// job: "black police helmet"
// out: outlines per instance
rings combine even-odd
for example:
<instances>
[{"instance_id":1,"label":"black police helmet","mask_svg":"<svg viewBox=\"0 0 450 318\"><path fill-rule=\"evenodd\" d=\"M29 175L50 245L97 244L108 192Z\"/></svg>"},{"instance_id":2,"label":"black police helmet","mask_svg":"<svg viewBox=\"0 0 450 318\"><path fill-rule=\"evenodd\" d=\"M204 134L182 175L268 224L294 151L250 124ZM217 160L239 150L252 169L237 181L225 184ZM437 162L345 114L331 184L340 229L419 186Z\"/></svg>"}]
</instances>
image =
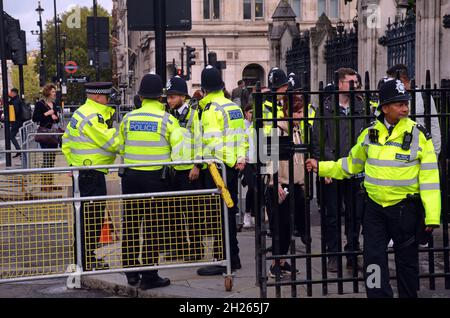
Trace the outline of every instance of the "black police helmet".
<instances>
[{"instance_id":1,"label":"black police helmet","mask_svg":"<svg viewBox=\"0 0 450 318\"><path fill-rule=\"evenodd\" d=\"M138 95L145 99L147 98L150 99L154 99L158 98L163 95L163 85L162 80L160 76L156 74L146 74L142 79L140 85L139 92L138 90Z\"/></svg>"},{"instance_id":2,"label":"black police helmet","mask_svg":"<svg viewBox=\"0 0 450 318\"><path fill-rule=\"evenodd\" d=\"M288 90L293 91L297 91L301 89L300 83L300 79L299 76L295 75L294 73L290 73L288 77L289 86Z\"/></svg>"},{"instance_id":3,"label":"black police helmet","mask_svg":"<svg viewBox=\"0 0 450 318\"><path fill-rule=\"evenodd\" d=\"M222 90L225 86L221 76L220 71L216 68L210 65L209 65L202 71L201 76L201 87L205 90L211 92Z\"/></svg>"},{"instance_id":4,"label":"black police helmet","mask_svg":"<svg viewBox=\"0 0 450 318\"><path fill-rule=\"evenodd\" d=\"M289 80L284 71L276 67L274 69L273 67L269 73L268 78L269 87L271 90L273 92L284 85L288 84Z\"/></svg>"},{"instance_id":5,"label":"black police helmet","mask_svg":"<svg viewBox=\"0 0 450 318\"><path fill-rule=\"evenodd\" d=\"M190 97L188 93L188 91L187 84L185 80L178 76L174 76L167 82L166 89L166 95L184 95L188 97Z\"/></svg>"},{"instance_id":6,"label":"black police helmet","mask_svg":"<svg viewBox=\"0 0 450 318\"><path fill-rule=\"evenodd\" d=\"M379 90L379 110L384 105L396 102L401 102L403 101L408 102L411 98L411 96L406 90L403 83L397 79L387 80L384 84L382 84Z\"/></svg>"}]
</instances>

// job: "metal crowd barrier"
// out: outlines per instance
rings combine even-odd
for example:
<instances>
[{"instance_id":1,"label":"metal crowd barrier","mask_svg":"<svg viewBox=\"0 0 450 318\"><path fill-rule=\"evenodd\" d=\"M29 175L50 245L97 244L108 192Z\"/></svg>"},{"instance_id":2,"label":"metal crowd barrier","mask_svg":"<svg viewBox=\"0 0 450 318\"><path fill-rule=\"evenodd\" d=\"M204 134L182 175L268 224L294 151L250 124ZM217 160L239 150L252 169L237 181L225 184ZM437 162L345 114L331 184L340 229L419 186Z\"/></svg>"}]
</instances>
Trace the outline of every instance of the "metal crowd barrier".
<instances>
[{"instance_id":1,"label":"metal crowd barrier","mask_svg":"<svg viewBox=\"0 0 450 318\"><path fill-rule=\"evenodd\" d=\"M222 178L226 181L226 170L224 164L218 160L208 161L198 160L139 165L120 165L8 170L0 171L0 180L4 180L5 185L12 180L17 194L23 193L15 196L9 195L1 196L5 189L0 189L0 283L57 277L79 277L86 275L213 265L226 265L225 288L231 291L232 285L228 223L228 209L221 199L219 189L207 189L203 190L81 197L79 189L79 175L82 170L101 169L109 169L115 173L118 169L140 167L183 165L212 162L222 167ZM28 179L34 180L46 175L62 175L66 177L67 195L55 198L26 195L28 187ZM87 258L87 252L94 250L95 259ZM109 266L100 267L96 266L100 259ZM72 173L74 186L71 192L72 180L68 173ZM107 227L113 227L113 232L108 231ZM191 243L198 243L194 248Z\"/></svg>"}]
</instances>

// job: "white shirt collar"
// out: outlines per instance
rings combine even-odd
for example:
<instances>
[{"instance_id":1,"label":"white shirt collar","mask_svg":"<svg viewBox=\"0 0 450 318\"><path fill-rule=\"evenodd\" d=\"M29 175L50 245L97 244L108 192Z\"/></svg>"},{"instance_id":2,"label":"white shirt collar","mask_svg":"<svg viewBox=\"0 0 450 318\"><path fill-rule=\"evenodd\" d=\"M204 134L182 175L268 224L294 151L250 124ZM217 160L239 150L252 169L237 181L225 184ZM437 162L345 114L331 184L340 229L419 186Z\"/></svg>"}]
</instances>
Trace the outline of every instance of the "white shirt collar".
<instances>
[{"instance_id":1,"label":"white shirt collar","mask_svg":"<svg viewBox=\"0 0 450 318\"><path fill-rule=\"evenodd\" d=\"M177 109L177 112L181 115L186 107L188 107L187 103L184 103L181 107Z\"/></svg>"},{"instance_id":2,"label":"white shirt collar","mask_svg":"<svg viewBox=\"0 0 450 318\"><path fill-rule=\"evenodd\" d=\"M391 126L395 126L396 125L392 125L389 123L388 122L385 117L384 119L384 123L387 129L388 129L388 131Z\"/></svg>"}]
</instances>

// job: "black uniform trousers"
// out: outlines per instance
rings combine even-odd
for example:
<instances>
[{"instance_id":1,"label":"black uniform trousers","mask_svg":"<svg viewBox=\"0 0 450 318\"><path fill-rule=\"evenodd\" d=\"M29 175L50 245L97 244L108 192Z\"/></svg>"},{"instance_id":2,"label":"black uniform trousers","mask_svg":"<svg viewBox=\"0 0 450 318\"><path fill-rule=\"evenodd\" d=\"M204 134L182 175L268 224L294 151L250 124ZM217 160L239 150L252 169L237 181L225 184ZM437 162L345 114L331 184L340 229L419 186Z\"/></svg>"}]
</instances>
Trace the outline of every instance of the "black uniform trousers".
<instances>
[{"instance_id":1,"label":"black uniform trousers","mask_svg":"<svg viewBox=\"0 0 450 318\"><path fill-rule=\"evenodd\" d=\"M229 191L234 204L233 208L228 208L228 215L229 233L230 243L231 265L232 269L239 261L239 250L237 237L236 216L238 212L238 172L236 169L226 166L226 185ZM205 174L205 186L207 189L216 188L216 186L210 174L209 169ZM222 225L222 236L223 240L222 249L224 257L225 259L225 229ZM217 259L218 255L219 246L216 239L214 242L214 254ZM222 220L224 220L223 215L223 209L221 209L222 216ZM207 227L204 231L208 231ZM208 224L205 225L208 227Z\"/></svg>"},{"instance_id":2,"label":"black uniform trousers","mask_svg":"<svg viewBox=\"0 0 450 318\"><path fill-rule=\"evenodd\" d=\"M393 292L389 282L388 256L386 251L389 240L392 239L394 243L396 273L399 297L402 298L417 298L419 268L418 261L418 245L416 239L416 235L420 220L421 214L419 205L416 201L405 200L393 206L383 208L369 198L363 220L364 240L364 265L366 289L367 297L372 298L376 297L378 298L393 297Z\"/></svg>"},{"instance_id":3,"label":"black uniform trousers","mask_svg":"<svg viewBox=\"0 0 450 318\"><path fill-rule=\"evenodd\" d=\"M201 233L204 220L195 205L191 205L187 206L186 201L182 201L182 204L174 210L175 218L175 230L176 242L175 246L179 256L190 256L200 258L203 256L204 248L202 242L203 238ZM172 181L172 191L190 191L202 189L202 184L201 171L198 179L194 181L189 181L189 176L190 170L174 170L174 173Z\"/></svg>"},{"instance_id":4,"label":"black uniform trousers","mask_svg":"<svg viewBox=\"0 0 450 318\"><path fill-rule=\"evenodd\" d=\"M287 254L291 243L291 230L293 231L291 219L291 211L289 207L289 203L291 194L289 193L284 201L280 205L277 201L278 207L278 221L274 213L275 208L274 195L274 189L272 185L267 188L267 210L269 218L269 224L272 235L273 254ZM300 235L304 241L305 229L305 197L303 187L299 184L294 184L294 188L295 206L293 207L294 211L294 220L295 226L298 230ZM277 233L279 237L279 245L276 247L275 240ZM282 188L289 188L290 185L282 184Z\"/></svg>"},{"instance_id":5,"label":"black uniform trousers","mask_svg":"<svg viewBox=\"0 0 450 318\"><path fill-rule=\"evenodd\" d=\"M325 238L328 252L338 252L338 228L337 224L338 218L341 214L342 202L345 206L345 232L347 239L347 243L344 248L347 251L355 251L360 249L359 238L365 201L364 193L361 187L362 178L353 178L341 180L333 179L331 184L326 185L323 180L323 198L320 199L323 202L326 219L326 229ZM353 212L351 212L352 204L356 209L355 213L356 219L353 221ZM352 227L353 223L356 222L356 232Z\"/></svg>"},{"instance_id":6,"label":"black uniform trousers","mask_svg":"<svg viewBox=\"0 0 450 318\"><path fill-rule=\"evenodd\" d=\"M124 200L123 223L122 256L124 269L141 265L138 260L140 248L140 234L141 224L143 223L142 265L145 266L157 265L160 251L166 242L164 233L164 228L169 218L169 207L166 201L154 202L140 200ZM127 168L124 172L122 179L122 194L131 194L169 191L169 185L168 180L161 180L162 169L153 171L136 170ZM142 281L150 281L157 278L157 270L142 272Z\"/></svg>"},{"instance_id":7,"label":"black uniform trousers","mask_svg":"<svg viewBox=\"0 0 450 318\"><path fill-rule=\"evenodd\" d=\"M94 254L94 252L98 245L98 241L100 237L106 205L106 201L102 200L90 202L86 201L82 202L81 207L80 219L81 221L81 241L82 265L84 270L91 270L96 261ZM81 170L79 174L79 188L81 197L96 196L105 196L107 192L105 177L105 173L95 170Z\"/></svg>"}]
</instances>

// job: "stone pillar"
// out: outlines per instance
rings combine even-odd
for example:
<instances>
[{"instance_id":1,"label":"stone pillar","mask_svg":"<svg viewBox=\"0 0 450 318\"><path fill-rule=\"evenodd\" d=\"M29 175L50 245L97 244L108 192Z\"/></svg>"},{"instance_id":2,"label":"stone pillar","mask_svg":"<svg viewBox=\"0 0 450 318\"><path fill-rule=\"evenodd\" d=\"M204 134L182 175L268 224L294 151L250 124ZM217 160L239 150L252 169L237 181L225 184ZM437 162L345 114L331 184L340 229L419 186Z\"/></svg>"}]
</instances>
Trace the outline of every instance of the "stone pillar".
<instances>
[{"instance_id":1,"label":"stone pillar","mask_svg":"<svg viewBox=\"0 0 450 318\"><path fill-rule=\"evenodd\" d=\"M432 83L440 83L441 71L441 56L449 56L447 55L440 55L443 53L450 54L450 44L441 41L441 34L445 32L442 25L441 2L440 0L417 0L416 5L416 83L419 85L424 85L426 78L426 71L430 70ZM448 48L445 50L441 50L441 45ZM448 67L444 65L449 63L442 63L442 67Z\"/></svg>"},{"instance_id":2,"label":"stone pillar","mask_svg":"<svg viewBox=\"0 0 450 318\"><path fill-rule=\"evenodd\" d=\"M446 25L446 27L443 26L444 16L450 16L450 1L442 1L441 8L441 22L439 26L441 31L440 52L440 57L442 58L440 66L440 79L450 79L450 63L446 63L445 61L450 55L450 25Z\"/></svg>"},{"instance_id":3,"label":"stone pillar","mask_svg":"<svg viewBox=\"0 0 450 318\"><path fill-rule=\"evenodd\" d=\"M363 0L359 2L358 13L360 11L358 25L358 70L364 79L364 73L368 70L370 77L370 88L375 89L380 78L384 76L387 69L387 48L379 44L378 39L385 35L386 26L390 18L391 23L393 22L397 13L396 2L393 0Z\"/></svg>"},{"instance_id":4,"label":"stone pillar","mask_svg":"<svg viewBox=\"0 0 450 318\"><path fill-rule=\"evenodd\" d=\"M327 37L332 35L333 31L333 28L329 19L324 13L317 22L315 27L311 28L310 35L310 47L311 67L310 80L311 86L311 90L318 90L319 84L320 81L324 81L324 87L326 84L326 72L325 49L325 44Z\"/></svg>"}]
</instances>

